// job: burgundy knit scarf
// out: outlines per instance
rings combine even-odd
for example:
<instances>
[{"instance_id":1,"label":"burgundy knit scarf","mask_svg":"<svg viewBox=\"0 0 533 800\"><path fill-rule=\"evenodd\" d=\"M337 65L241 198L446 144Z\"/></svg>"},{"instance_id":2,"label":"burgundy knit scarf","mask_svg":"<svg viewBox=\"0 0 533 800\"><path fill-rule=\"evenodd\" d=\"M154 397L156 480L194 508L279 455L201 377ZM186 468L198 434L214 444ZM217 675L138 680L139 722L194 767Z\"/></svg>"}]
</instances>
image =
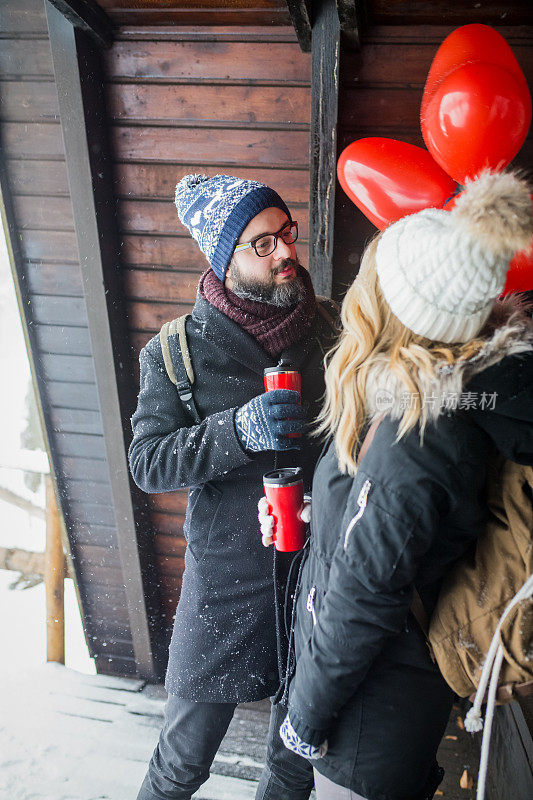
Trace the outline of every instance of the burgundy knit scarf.
<instances>
[{"instance_id":1,"label":"burgundy knit scarf","mask_svg":"<svg viewBox=\"0 0 533 800\"><path fill-rule=\"evenodd\" d=\"M290 345L302 339L310 327L316 310L316 299L310 275L301 265L298 269L298 275L302 279L305 293L303 298L294 308L280 308L267 303L251 301L239 297L226 287L210 268L202 274L199 284L200 295L252 336L269 355L275 358Z\"/></svg>"}]
</instances>

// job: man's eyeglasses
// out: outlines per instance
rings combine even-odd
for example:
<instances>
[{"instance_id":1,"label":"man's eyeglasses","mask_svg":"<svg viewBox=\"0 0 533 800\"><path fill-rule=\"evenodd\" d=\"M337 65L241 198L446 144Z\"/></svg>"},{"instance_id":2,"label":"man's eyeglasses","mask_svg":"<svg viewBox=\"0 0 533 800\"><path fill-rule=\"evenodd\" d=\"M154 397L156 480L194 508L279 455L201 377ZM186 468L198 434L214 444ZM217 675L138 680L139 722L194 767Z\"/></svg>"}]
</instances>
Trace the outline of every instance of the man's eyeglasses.
<instances>
[{"instance_id":1,"label":"man's eyeglasses","mask_svg":"<svg viewBox=\"0 0 533 800\"><path fill-rule=\"evenodd\" d=\"M298 237L298 224L295 220L287 223L276 233L262 235L248 243L238 244L233 251L236 252L250 248L253 248L257 256L261 257L265 257L273 253L277 247L278 239L281 238L285 244L289 245L295 243Z\"/></svg>"}]
</instances>

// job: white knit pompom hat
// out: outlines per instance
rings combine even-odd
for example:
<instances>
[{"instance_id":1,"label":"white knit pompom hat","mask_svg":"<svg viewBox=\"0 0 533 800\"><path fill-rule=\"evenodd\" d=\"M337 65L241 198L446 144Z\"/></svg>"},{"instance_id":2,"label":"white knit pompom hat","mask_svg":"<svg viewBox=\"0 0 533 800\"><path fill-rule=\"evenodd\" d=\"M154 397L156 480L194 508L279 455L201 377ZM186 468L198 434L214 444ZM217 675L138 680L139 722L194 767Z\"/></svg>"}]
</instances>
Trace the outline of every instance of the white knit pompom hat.
<instances>
[{"instance_id":1,"label":"white knit pompom hat","mask_svg":"<svg viewBox=\"0 0 533 800\"><path fill-rule=\"evenodd\" d=\"M503 290L510 261L516 253L532 245L533 221L530 188L525 181L513 174L484 172L476 179L467 183L451 211L427 209L399 220L382 233L376 250L376 266L382 292L393 313L407 327L415 333L435 341L464 342L476 336L490 315L494 302Z\"/></svg>"}]
</instances>

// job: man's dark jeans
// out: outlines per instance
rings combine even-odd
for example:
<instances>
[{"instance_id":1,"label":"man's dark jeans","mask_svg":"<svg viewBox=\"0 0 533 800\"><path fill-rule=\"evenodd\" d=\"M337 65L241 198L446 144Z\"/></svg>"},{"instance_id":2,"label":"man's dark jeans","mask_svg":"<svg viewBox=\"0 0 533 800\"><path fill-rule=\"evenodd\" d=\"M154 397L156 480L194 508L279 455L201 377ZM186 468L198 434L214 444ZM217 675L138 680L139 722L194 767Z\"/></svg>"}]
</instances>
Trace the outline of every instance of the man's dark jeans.
<instances>
[{"instance_id":1,"label":"man's dark jeans","mask_svg":"<svg viewBox=\"0 0 533 800\"><path fill-rule=\"evenodd\" d=\"M208 779L210 767L233 716L236 707L235 703L196 703L169 694L165 712L165 722L138 796L136 800L189 800L197 789ZM287 750L279 737L279 728L287 712L286 707L279 704L272 707L269 728L266 763L258 785L256 800L307 800L314 785L312 766L304 759Z\"/></svg>"}]
</instances>

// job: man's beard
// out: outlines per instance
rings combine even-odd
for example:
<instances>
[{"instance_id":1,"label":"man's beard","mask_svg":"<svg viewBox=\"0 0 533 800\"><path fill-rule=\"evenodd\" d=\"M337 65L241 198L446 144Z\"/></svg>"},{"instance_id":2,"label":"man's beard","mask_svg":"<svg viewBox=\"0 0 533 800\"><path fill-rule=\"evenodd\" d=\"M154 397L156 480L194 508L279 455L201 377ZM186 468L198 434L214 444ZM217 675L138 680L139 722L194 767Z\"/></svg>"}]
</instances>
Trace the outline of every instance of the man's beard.
<instances>
[{"instance_id":1,"label":"man's beard","mask_svg":"<svg viewBox=\"0 0 533 800\"><path fill-rule=\"evenodd\" d=\"M248 278L239 269L235 262L231 261L231 275L233 283L232 291L239 297L256 302L262 302L283 308L292 307L303 300L305 292L303 281L297 276L287 282L276 284L273 277L291 265L297 273L299 262L295 259L284 259L272 273L270 281L264 282Z\"/></svg>"}]
</instances>

